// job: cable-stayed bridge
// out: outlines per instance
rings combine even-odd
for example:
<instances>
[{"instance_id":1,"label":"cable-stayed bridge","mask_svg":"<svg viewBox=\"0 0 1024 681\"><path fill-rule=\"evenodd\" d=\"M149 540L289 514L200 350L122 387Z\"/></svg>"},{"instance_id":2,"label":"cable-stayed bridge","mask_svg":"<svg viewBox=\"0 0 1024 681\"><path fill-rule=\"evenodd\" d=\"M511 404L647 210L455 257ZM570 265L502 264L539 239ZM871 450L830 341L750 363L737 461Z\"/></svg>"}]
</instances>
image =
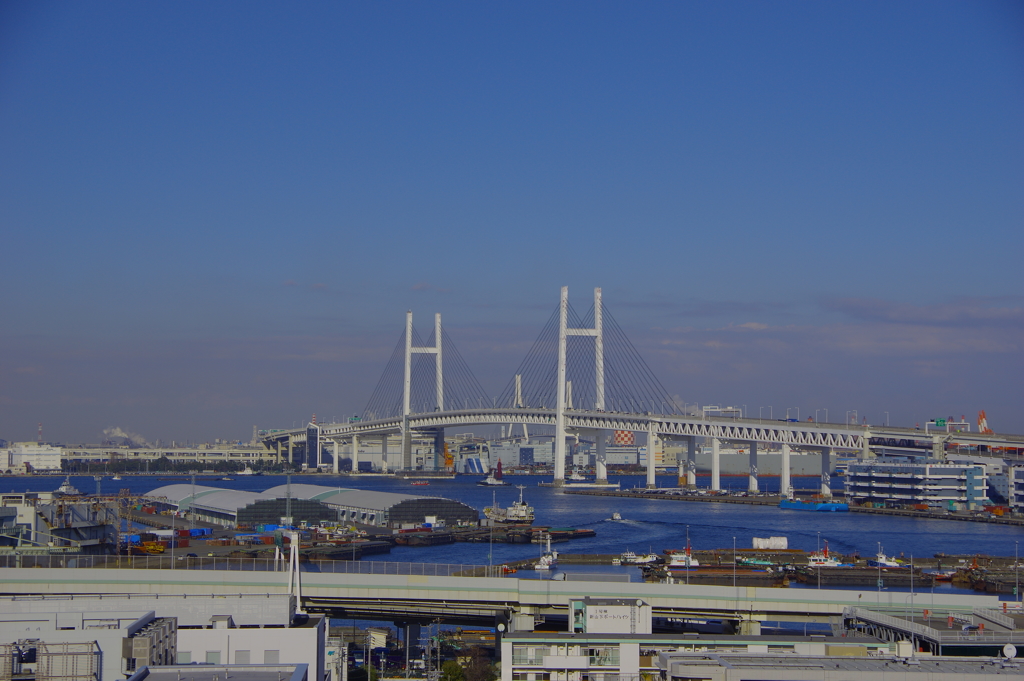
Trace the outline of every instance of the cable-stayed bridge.
<instances>
[{"instance_id":1,"label":"cable-stayed bridge","mask_svg":"<svg viewBox=\"0 0 1024 681\"><path fill-rule=\"evenodd\" d=\"M781 494L791 495L789 456L791 447L821 451L821 493L828 495L832 453L853 453L862 458L872 458L871 443L907 440L930 441L932 453L941 459L947 442L1014 448L1024 447L1024 436L935 431L925 434L913 429L862 425L752 419L738 414L723 416L687 413L660 383L603 303L601 289L594 289L593 303L585 314L579 316L568 301L568 287L562 287L559 303L506 388L495 399L487 395L443 328L439 313L425 341L413 326L412 312L407 312L405 328L361 417L342 424L311 424L301 429L275 431L263 438L268 447L291 451L298 444L319 455L322 447L330 447L336 472L343 449L352 453L353 471L357 470L359 439L380 439L385 456L389 436L400 435L403 469L413 469L412 436L434 438L435 462L444 448L444 429L488 425L521 426L525 436L531 426L554 431L554 477L556 486L565 480L567 436L592 436L596 444L598 482L606 478L605 462L606 431L629 431L647 435L647 486L655 485L655 449L660 440L682 440L687 444L685 460L662 463L679 467L681 485L696 486L697 437L710 441L712 452L711 489L720 490L719 448L722 442L742 443L749 451L749 491L758 491L757 449L775 445L781 447Z\"/></svg>"}]
</instances>

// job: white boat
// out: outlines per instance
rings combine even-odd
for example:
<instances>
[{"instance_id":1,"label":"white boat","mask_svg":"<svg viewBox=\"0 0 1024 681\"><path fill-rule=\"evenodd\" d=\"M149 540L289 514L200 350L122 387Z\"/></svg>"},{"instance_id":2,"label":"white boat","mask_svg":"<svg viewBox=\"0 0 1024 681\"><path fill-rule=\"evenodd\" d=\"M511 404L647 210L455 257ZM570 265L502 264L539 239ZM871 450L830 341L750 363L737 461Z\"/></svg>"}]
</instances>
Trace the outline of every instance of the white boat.
<instances>
[{"instance_id":1,"label":"white boat","mask_svg":"<svg viewBox=\"0 0 1024 681\"><path fill-rule=\"evenodd\" d=\"M71 484L69 476L67 476L60 486L57 488L56 493L67 495L79 495L82 493Z\"/></svg>"},{"instance_id":2,"label":"white boat","mask_svg":"<svg viewBox=\"0 0 1024 681\"><path fill-rule=\"evenodd\" d=\"M502 466L500 458L496 467L485 479L477 481L477 485L486 486L506 486L509 484L502 479Z\"/></svg>"},{"instance_id":3,"label":"white boat","mask_svg":"<svg viewBox=\"0 0 1024 681\"><path fill-rule=\"evenodd\" d=\"M115 474L111 479L114 481L118 481L122 480L122 477L119 475Z\"/></svg>"},{"instance_id":4,"label":"white boat","mask_svg":"<svg viewBox=\"0 0 1024 681\"><path fill-rule=\"evenodd\" d=\"M682 569L686 570L699 567L700 563L696 558L692 556L689 545L683 553L678 553L672 554L667 565L667 569Z\"/></svg>"},{"instance_id":5,"label":"white boat","mask_svg":"<svg viewBox=\"0 0 1024 681\"><path fill-rule=\"evenodd\" d=\"M495 501L492 502L492 506L483 508L483 512L486 517L496 523L507 524L533 524L535 517L534 508L525 503L523 499L523 494L524 486L519 485L520 495L518 501L513 501L511 506L503 508Z\"/></svg>"},{"instance_id":6,"label":"white boat","mask_svg":"<svg viewBox=\"0 0 1024 681\"><path fill-rule=\"evenodd\" d=\"M575 482L587 480L578 469L574 468L572 473L566 478L566 480Z\"/></svg>"},{"instance_id":7,"label":"white boat","mask_svg":"<svg viewBox=\"0 0 1024 681\"><path fill-rule=\"evenodd\" d=\"M247 464L244 469L236 474L239 475L247 475L245 476L259 475L259 473L254 472L252 468Z\"/></svg>"},{"instance_id":8,"label":"white boat","mask_svg":"<svg viewBox=\"0 0 1024 681\"><path fill-rule=\"evenodd\" d=\"M557 564L558 552L551 550L551 546L550 535L547 536L546 551L542 554L537 563L534 564L533 569L540 571L553 569Z\"/></svg>"},{"instance_id":9,"label":"white boat","mask_svg":"<svg viewBox=\"0 0 1024 681\"><path fill-rule=\"evenodd\" d=\"M823 550L811 553L808 557L808 566L813 567L838 567L843 564L829 553L828 544L826 539Z\"/></svg>"},{"instance_id":10,"label":"white boat","mask_svg":"<svg viewBox=\"0 0 1024 681\"><path fill-rule=\"evenodd\" d=\"M897 568L902 567L908 567L899 560L894 557L887 556L882 550L880 543L879 546L879 550L874 559L868 559L867 563L869 567Z\"/></svg>"},{"instance_id":11,"label":"white boat","mask_svg":"<svg viewBox=\"0 0 1024 681\"><path fill-rule=\"evenodd\" d=\"M659 556L653 553L638 555L630 550L627 550L621 554L618 560L620 565L642 565L654 563L659 560Z\"/></svg>"},{"instance_id":12,"label":"white boat","mask_svg":"<svg viewBox=\"0 0 1024 681\"><path fill-rule=\"evenodd\" d=\"M618 521L622 520L622 515L618 512L613 512L612 516L611 516L610 520L614 521Z\"/></svg>"}]
</instances>

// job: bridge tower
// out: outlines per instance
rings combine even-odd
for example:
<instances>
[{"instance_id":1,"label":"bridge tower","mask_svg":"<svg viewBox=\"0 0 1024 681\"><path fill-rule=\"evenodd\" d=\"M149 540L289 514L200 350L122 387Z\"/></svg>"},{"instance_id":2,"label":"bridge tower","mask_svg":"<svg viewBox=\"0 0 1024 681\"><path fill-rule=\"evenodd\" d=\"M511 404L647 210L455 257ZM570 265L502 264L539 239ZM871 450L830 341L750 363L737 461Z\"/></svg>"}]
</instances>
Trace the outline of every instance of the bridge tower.
<instances>
[{"instance_id":1,"label":"bridge tower","mask_svg":"<svg viewBox=\"0 0 1024 681\"><path fill-rule=\"evenodd\" d=\"M402 453L403 460L402 468L408 470L413 468L412 455L412 434L408 424L411 411L412 366L412 355L418 353L435 355L435 374L436 408L439 412L444 410L444 393L442 351L442 336L441 313L435 313L434 324L435 331L434 336L435 343L434 347L422 346L414 347L412 343L413 331L413 320L412 311L408 310L406 316L405 350L403 396Z\"/></svg>"},{"instance_id":2,"label":"bridge tower","mask_svg":"<svg viewBox=\"0 0 1024 681\"><path fill-rule=\"evenodd\" d=\"M554 485L564 485L565 477L566 434L565 427L565 412L567 408L566 371L567 357L567 336L592 336L595 340L595 410L605 410L605 383L602 305L602 288L594 288L594 328L568 328L568 286L562 286L560 294L556 398L556 414L554 460ZM602 462L604 433L599 430L597 435L598 457Z\"/></svg>"}]
</instances>

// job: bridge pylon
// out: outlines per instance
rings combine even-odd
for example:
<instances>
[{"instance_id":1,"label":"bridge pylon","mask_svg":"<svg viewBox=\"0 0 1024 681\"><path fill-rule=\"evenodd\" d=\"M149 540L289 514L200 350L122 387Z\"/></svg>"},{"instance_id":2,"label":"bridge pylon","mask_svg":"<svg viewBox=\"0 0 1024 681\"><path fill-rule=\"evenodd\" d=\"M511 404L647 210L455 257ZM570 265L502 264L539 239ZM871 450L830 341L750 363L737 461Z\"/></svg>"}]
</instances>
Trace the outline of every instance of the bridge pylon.
<instances>
[{"instance_id":1,"label":"bridge pylon","mask_svg":"<svg viewBox=\"0 0 1024 681\"><path fill-rule=\"evenodd\" d=\"M402 450L402 468L408 470L413 468L412 455L412 434L409 425L409 417L411 413L412 371L412 354L433 354L435 358L435 380L436 408L439 412L444 410L444 393L441 313L435 313L434 322L434 346L413 346L413 321L412 310L406 312L405 348L403 393L402 430L401 446Z\"/></svg>"},{"instance_id":2,"label":"bridge pylon","mask_svg":"<svg viewBox=\"0 0 1024 681\"><path fill-rule=\"evenodd\" d=\"M603 411L605 407L605 384L602 304L602 288L594 288L594 328L568 328L568 286L563 286L560 294L556 399L556 413L554 459L554 485L559 486L564 485L566 446L565 412L568 407L566 378L567 368L567 336L592 336L595 340L595 409ZM603 438L603 434L598 433L598 439Z\"/></svg>"}]
</instances>

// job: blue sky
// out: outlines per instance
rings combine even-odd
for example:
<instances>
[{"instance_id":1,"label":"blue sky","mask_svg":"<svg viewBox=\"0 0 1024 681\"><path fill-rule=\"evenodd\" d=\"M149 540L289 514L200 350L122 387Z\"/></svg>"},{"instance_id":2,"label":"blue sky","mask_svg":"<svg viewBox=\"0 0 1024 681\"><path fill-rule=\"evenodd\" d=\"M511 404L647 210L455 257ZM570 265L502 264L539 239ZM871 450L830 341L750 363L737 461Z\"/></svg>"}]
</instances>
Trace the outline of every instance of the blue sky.
<instances>
[{"instance_id":1,"label":"blue sky","mask_svg":"<svg viewBox=\"0 0 1024 681\"><path fill-rule=\"evenodd\" d=\"M288 427L315 412L328 419L363 410L411 309L423 333L436 311L488 393L500 393L568 284L575 308L585 310L594 285L669 392L688 402L747 405L748 412L829 409L832 421L855 409L871 421L907 424L986 409L995 429L1024 433L1024 287L1021 283L1024 204L1024 11L1013 2L795 3L4 3L0 7L0 212L4 259L0 323L0 439L32 439L41 420L49 440L95 443L111 425L154 439L247 438L252 427Z\"/></svg>"}]
</instances>

